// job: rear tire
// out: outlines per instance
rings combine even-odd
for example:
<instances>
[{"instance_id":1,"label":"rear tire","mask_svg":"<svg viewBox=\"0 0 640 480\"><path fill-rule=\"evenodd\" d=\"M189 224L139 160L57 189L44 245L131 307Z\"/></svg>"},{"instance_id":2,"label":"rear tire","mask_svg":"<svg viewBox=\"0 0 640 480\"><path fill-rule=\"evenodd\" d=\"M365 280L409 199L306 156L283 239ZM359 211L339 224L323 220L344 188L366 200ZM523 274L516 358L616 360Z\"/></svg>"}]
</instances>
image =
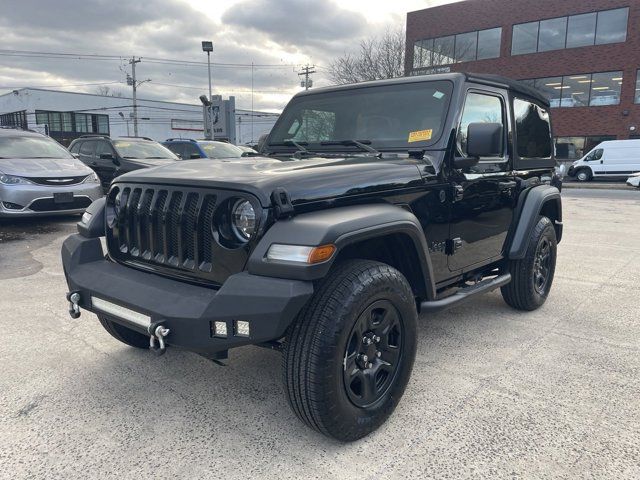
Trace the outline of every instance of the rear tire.
<instances>
[{"instance_id":1,"label":"rear tire","mask_svg":"<svg viewBox=\"0 0 640 480\"><path fill-rule=\"evenodd\" d=\"M106 316L99 314L97 314L98 319L104 328L112 337L129 346L144 349L148 349L150 344L149 341L149 336L139 333L111 320Z\"/></svg>"},{"instance_id":2,"label":"rear tire","mask_svg":"<svg viewBox=\"0 0 640 480\"><path fill-rule=\"evenodd\" d=\"M349 260L335 268L321 283L314 296L301 312L287 332L283 359L283 372L288 401L294 412L305 424L323 434L341 441L354 441L367 435L382 425L395 409L407 385L415 358L417 313L414 296L407 280L399 271L385 264L366 260Z\"/></svg>"},{"instance_id":3,"label":"rear tire","mask_svg":"<svg viewBox=\"0 0 640 480\"><path fill-rule=\"evenodd\" d=\"M557 243L555 230L549 218L541 216L532 233L524 258L517 260L510 260L508 264L508 270L512 277L511 282L501 288L502 296L507 304L518 310L531 311L540 307L546 300L553 282L557 253Z\"/></svg>"},{"instance_id":4,"label":"rear tire","mask_svg":"<svg viewBox=\"0 0 640 480\"><path fill-rule=\"evenodd\" d=\"M593 176L589 168L584 168L577 171L575 177L577 181L582 182L587 182L592 180Z\"/></svg>"}]
</instances>

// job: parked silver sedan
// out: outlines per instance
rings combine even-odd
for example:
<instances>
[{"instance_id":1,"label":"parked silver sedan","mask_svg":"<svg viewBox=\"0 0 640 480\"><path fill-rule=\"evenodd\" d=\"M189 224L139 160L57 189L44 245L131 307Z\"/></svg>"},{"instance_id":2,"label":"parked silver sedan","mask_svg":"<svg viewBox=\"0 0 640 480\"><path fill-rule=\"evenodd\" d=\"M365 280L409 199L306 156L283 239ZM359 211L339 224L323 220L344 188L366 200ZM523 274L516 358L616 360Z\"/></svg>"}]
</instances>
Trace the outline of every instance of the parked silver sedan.
<instances>
[{"instance_id":1,"label":"parked silver sedan","mask_svg":"<svg viewBox=\"0 0 640 480\"><path fill-rule=\"evenodd\" d=\"M102 190L97 175L55 141L48 137L38 133L12 129L0 129L0 217L15 217L81 213L95 200L102 196Z\"/></svg>"}]
</instances>

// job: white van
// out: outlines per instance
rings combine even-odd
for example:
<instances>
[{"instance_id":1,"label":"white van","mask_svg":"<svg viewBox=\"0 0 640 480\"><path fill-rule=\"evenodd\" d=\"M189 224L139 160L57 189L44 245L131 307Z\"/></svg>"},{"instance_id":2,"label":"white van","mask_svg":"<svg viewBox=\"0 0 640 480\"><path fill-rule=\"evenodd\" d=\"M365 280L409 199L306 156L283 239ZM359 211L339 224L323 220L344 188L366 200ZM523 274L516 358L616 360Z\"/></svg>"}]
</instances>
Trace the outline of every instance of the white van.
<instances>
[{"instance_id":1,"label":"white van","mask_svg":"<svg viewBox=\"0 0 640 480\"><path fill-rule=\"evenodd\" d=\"M613 140L611 141L605 141L599 144L580 159L575 161L569 169L568 175L574 177L579 181L589 181L596 177L604 178L609 177L627 177L632 174L640 171L640 140Z\"/></svg>"}]
</instances>

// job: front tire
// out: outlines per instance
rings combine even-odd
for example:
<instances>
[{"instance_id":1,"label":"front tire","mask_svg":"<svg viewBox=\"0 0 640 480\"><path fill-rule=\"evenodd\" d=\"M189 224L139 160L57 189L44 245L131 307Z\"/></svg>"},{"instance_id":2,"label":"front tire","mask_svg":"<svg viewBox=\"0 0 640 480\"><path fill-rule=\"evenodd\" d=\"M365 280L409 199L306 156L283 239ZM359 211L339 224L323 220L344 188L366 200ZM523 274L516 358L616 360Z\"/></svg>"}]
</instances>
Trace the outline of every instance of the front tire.
<instances>
[{"instance_id":1,"label":"front tire","mask_svg":"<svg viewBox=\"0 0 640 480\"><path fill-rule=\"evenodd\" d=\"M587 182L592 180L593 176L591 172L588 168L584 168L577 171L576 176L575 176L577 181L582 182Z\"/></svg>"},{"instance_id":2,"label":"front tire","mask_svg":"<svg viewBox=\"0 0 640 480\"><path fill-rule=\"evenodd\" d=\"M531 311L537 309L546 301L553 282L557 255L557 242L555 230L549 218L541 216L532 233L524 258L517 260L509 260L508 269L512 278L511 282L501 288L502 295L506 303L517 310Z\"/></svg>"},{"instance_id":3,"label":"front tire","mask_svg":"<svg viewBox=\"0 0 640 480\"><path fill-rule=\"evenodd\" d=\"M385 264L366 260L349 260L335 268L322 282L314 296L288 330L285 343L283 373L289 404L297 416L310 427L328 436L341 441L353 441L368 435L386 421L397 405L409 380L415 356L417 313L413 293L405 277L397 270Z\"/></svg>"},{"instance_id":4,"label":"front tire","mask_svg":"<svg viewBox=\"0 0 640 480\"><path fill-rule=\"evenodd\" d=\"M139 333L111 320L106 316L101 314L97 314L98 319L104 328L112 337L129 346L144 349L148 349L150 345L149 340L149 336Z\"/></svg>"}]
</instances>

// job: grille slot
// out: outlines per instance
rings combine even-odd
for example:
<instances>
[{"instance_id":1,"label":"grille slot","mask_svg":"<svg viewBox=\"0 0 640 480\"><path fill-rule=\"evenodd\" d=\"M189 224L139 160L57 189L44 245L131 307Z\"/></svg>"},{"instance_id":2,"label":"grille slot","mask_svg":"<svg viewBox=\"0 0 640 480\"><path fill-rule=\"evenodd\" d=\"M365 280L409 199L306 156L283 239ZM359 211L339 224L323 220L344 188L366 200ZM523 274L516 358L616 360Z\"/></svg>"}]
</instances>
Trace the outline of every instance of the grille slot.
<instances>
[{"instance_id":1,"label":"grille slot","mask_svg":"<svg viewBox=\"0 0 640 480\"><path fill-rule=\"evenodd\" d=\"M192 277L198 281L219 284L235 270L240 272L248 254L248 248L230 250L221 246L214 237L216 209L220 203L238 195L232 192L213 193L204 189L180 189L164 186L120 184L113 187L120 192L120 209L116 221L107 232L107 242L110 254L115 260L129 262L169 275ZM117 192L112 190L107 199L108 204L113 206ZM224 254L225 258L214 258L220 253Z\"/></svg>"}]
</instances>

